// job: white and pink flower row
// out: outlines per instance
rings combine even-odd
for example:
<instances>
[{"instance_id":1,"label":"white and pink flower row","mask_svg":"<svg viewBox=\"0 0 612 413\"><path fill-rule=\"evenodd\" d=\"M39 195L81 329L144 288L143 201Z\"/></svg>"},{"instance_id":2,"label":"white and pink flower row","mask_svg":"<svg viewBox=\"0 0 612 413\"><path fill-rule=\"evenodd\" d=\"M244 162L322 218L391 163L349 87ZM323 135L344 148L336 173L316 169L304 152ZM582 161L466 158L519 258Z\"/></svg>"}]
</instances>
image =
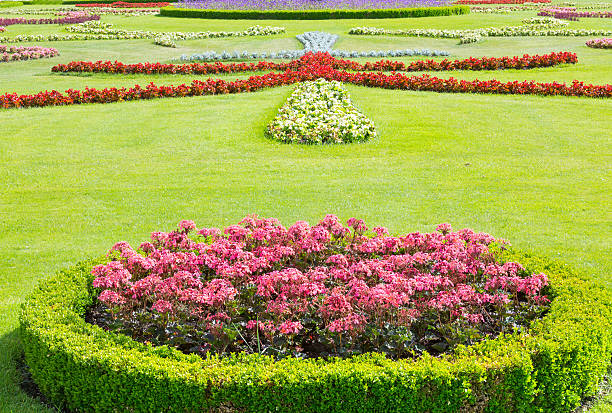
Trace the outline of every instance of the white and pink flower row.
<instances>
[{"instance_id":1,"label":"white and pink flower row","mask_svg":"<svg viewBox=\"0 0 612 413\"><path fill-rule=\"evenodd\" d=\"M611 49L612 49L612 38L598 38L600 39L596 39L588 40L586 43L587 46L592 48Z\"/></svg>"},{"instance_id":2,"label":"white and pink flower row","mask_svg":"<svg viewBox=\"0 0 612 413\"><path fill-rule=\"evenodd\" d=\"M54 57L60 54L56 48L49 48L37 46L22 47L18 46L14 46L0 45L0 61L3 62L25 60L29 60Z\"/></svg>"}]
</instances>

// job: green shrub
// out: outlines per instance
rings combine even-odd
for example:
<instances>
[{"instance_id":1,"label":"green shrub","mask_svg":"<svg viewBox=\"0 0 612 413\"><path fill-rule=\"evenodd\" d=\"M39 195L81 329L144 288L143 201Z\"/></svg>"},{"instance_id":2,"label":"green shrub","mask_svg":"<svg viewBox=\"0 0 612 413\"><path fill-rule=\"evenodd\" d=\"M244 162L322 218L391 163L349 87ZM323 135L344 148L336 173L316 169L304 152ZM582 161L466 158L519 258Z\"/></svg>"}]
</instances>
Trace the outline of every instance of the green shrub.
<instances>
[{"instance_id":1,"label":"green shrub","mask_svg":"<svg viewBox=\"0 0 612 413\"><path fill-rule=\"evenodd\" d=\"M43 281L22 306L20 318L26 361L35 382L53 404L78 411L163 411L328 412L450 412L467 411L490 412L524 412L569 411L585 396L592 394L609 365L612 352L612 297L606 289L572 272L567 266L524 253L506 251L501 258L518 262L531 271L548 274L555 298L547 315L533 324L529 333L502 336L467 347L461 345L452 355L436 358L426 355L416 360L391 361L378 354L368 354L349 359L321 360L284 359L275 362L270 357L255 355L203 359L195 355L186 355L168 347L154 347L139 343L125 336L107 332L84 321L83 315L95 298L90 271L92 266L104 260L84 262Z\"/></svg>"},{"instance_id":2,"label":"green shrub","mask_svg":"<svg viewBox=\"0 0 612 413\"><path fill-rule=\"evenodd\" d=\"M290 20L313 20L336 19L365 19L388 18L427 17L466 14L470 12L469 6L450 6L448 7L434 7L391 9L333 10L211 10L189 9L170 7L163 7L160 12L160 16L212 19L267 19Z\"/></svg>"},{"instance_id":3,"label":"green shrub","mask_svg":"<svg viewBox=\"0 0 612 413\"><path fill-rule=\"evenodd\" d=\"M24 3L20 1L0 1L0 8L5 8L16 7L24 5Z\"/></svg>"}]
</instances>

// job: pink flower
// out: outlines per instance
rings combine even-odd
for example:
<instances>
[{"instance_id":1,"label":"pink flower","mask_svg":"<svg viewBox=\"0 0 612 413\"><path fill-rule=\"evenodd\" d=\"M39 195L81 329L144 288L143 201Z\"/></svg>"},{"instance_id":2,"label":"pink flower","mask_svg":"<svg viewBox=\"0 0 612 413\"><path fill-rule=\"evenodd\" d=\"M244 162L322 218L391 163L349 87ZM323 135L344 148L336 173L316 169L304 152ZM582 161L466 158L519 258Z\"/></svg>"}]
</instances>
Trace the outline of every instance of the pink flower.
<instances>
[{"instance_id":1,"label":"pink flower","mask_svg":"<svg viewBox=\"0 0 612 413\"><path fill-rule=\"evenodd\" d=\"M153 304L152 309L154 310L161 313L166 313L172 311L172 305L170 302L163 300L158 300Z\"/></svg>"},{"instance_id":2,"label":"pink flower","mask_svg":"<svg viewBox=\"0 0 612 413\"><path fill-rule=\"evenodd\" d=\"M440 224L436 227L436 231L440 232L445 235L451 232L452 228L450 224L446 223L442 223L444 224Z\"/></svg>"},{"instance_id":3,"label":"pink flower","mask_svg":"<svg viewBox=\"0 0 612 413\"><path fill-rule=\"evenodd\" d=\"M287 320L280 324L278 328L279 332L286 335L295 334L299 333L303 327L301 323L298 321L296 322Z\"/></svg>"},{"instance_id":4,"label":"pink flower","mask_svg":"<svg viewBox=\"0 0 612 413\"><path fill-rule=\"evenodd\" d=\"M178 227L186 232L189 232L196 229L196 225L194 221L190 220L183 220L179 222Z\"/></svg>"},{"instance_id":5,"label":"pink flower","mask_svg":"<svg viewBox=\"0 0 612 413\"><path fill-rule=\"evenodd\" d=\"M116 292L111 290L105 290L100 293L98 299L106 304L111 306L114 305L120 305L126 302L125 298L120 295Z\"/></svg>"}]
</instances>

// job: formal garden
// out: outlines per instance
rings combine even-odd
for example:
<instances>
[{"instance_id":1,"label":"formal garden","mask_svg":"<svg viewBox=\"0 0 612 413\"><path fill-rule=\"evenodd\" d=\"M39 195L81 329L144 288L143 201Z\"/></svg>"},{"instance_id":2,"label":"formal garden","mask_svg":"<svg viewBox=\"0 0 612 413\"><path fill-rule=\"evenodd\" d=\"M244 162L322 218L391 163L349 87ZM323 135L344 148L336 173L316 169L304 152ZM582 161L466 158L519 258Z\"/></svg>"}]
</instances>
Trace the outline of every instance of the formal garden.
<instances>
[{"instance_id":1,"label":"formal garden","mask_svg":"<svg viewBox=\"0 0 612 413\"><path fill-rule=\"evenodd\" d=\"M600 413L612 411L612 195L612 3L587 0L185 0L170 2L93 0L0 1L0 205L3 253L0 280L0 412L549 412Z\"/></svg>"}]
</instances>

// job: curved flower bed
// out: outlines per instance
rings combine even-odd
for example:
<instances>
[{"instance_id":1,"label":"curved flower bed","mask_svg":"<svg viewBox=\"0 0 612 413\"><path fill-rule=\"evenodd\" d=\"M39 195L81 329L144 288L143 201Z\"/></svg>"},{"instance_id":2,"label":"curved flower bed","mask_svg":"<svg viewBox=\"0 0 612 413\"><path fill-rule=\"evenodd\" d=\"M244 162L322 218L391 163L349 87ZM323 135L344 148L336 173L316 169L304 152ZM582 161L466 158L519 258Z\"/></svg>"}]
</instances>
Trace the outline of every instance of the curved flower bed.
<instances>
[{"instance_id":1,"label":"curved flower bed","mask_svg":"<svg viewBox=\"0 0 612 413\"><path fill-rule=\"evenodd\" d=\"M188 55L184 54L180 56L179 60L190 62L236 60L267 59L298 59L309 53L304 50L280 50L273 52L263 52L235 51L218 53L214 51L209 51ZM339 58L376 57L426 56L448 56L450 52L436 50L422 49L399 49L397 50L382 50L360 51L332 50L328 52L331 56Z\"/></svg>"},{"instance_id":2,"label":"curved flower bed","mask_svg":"<svg viewBox=\"0 0 612 413\"><path fill-rule=\"evenodd\" d=\"M16 61L21 60L29 60L53 57L59 55L58 49L53 48L49 48L37 46L27 47L23 47L0 45L0 62Z\"/></svg>"},{"instance_id":3,"label":"curved flower bed","mask_svg":"<svg viewBox=\"0 0 612 413\"><path fill-rule=\"evenodd\" d=\"M274 139L287 143L316 144L327 144L363 142L376 136L376 131L373 122L355 108L346 89L338 82L330 82L322 79L311 82L305 82L299 85L279 111L277 115L267 127L267 133Z\"/></svg>"},{"instance_id":4,"label":"curved flower bed","mask_svg":"<svg viewBox=\"0 0 612 413\"><path fill-rule=\"evenodd\" d=\"M83 263L42 282L23 305L20 320L26 363L43 394L56 406L79 411L192 411L377 412L383 405L387 411L419 412L502 411L506 412L569 411L580 402L581 397L593 394L599 381L607 370L612 354L612 298L608 290L571 271L567 266L510 250L493 253L502 269L518 268L512 262L519 262L528 274L544 272L550 281L549 291L553 299L549 311L543 319L532 322L527 331L486 340L467 347L459 346L451 353L436 358L424 352L420 357L393 360L378 352L344 358L310 359L287 357L277 360L264 354L238 355L226 357L188 355L174 349L143 344L86 322L84 316L95 302L100 290L92 288L92 282L105 285L121 279L126 272L112 266L107 259ZM238 263L251 255L234 255L221 246L205 256L210 266L232 261L226 272L229 278L244 270ZM150 264L161 265L169 258L155 257L155 263L142 259L124 243L114 248L121 261L131 264L130 273ZM154 253L155 244L181 248L179 237L162 233L154 236L153 244L142 246ZM277 281L292 286L289 274L261 280L262 294L276 290ZM202 299L211 301L228 296L228 290L207 284ZM301 238L302 224L292 230L305 249L320 242L315 236ZM422 236L399 237L400 243L436 242L441 236ZM238 240L245 235L244 227L230 228L227 235ZM164 317L170 307L164 302L155 306ZM330 311L340 307L343 300L329 300ZM215 237L216 231L209 229L202 236ZM254 229L249 236L253 239L263 232ZM284 325L285 331L295 331L296 325ZM476 235L468 231L459 236L472 238ZM183 229L193 228L191 222L183 222ZM361 222L354 220L352 226L359 228Z\"/></svg>"},{"instance_id":5,"label":"curved flower bed","mask_svg":"<svg viewBox=\"0 0 612 413\"><path fill-rule=\"evenodd\" d=\"M576 20L579 18L612 18L612 11L578 11L574 8L549 8L543 9L538 13L538 16L551 16L555 18L561 19Z\"/></svg>"},{"instance_id":6,"label":"curved flower bed","mask_svg":"<svg viewBox=\"0 0 612 413\"><path fill-rule=\"evenodd\" d=\"M596 39L588 40L586 43L587 46L593 48L612 49L612 38L604 38L600 39Z\"/></svg>"},{"instance_id":7,"label":"curved flower bed","mask_svg":"<svg viewBox=\"0 0 612 413\"><path fill-rule=\"evenodd\" d=\"M32 19L16 18L0 18L0 26L6 26L20 24L27 24L31 25L36 24L73 24L82 23L90 21L96 21L100 19L100 15L92 15L88 13L72 13L74 14L65 17L55 18Z\"/></svg>"},{"instance_id":8,"label":"curved flower bed","mask_svg":"<svg viewBox=\"0 0 612 413\"><path fill-rule=\"evenodd\" d=\"M611 35L612 30L586 29L576 29L556 28L561 24L558 22L541 25L539 24L520 26L496 27L468 30L453 30L421 29L389 30L380 28L364 27L357 27L349 30L349 34L360 35L385 35L440 38L456 38L461 39L468 38L495 37L530 36L578 36ZM460 41L460 43L468 43L471 41Z\"/></svg>"},{"instance_id":9,"label":"curved flower bed","mask_svg":"<svg viewBox=\"0 0 612 413\"><path fill-rule=\"evenodd\" d=\"M223 64L219 62L212 64L193 64L184 66L206 67L219 73L229 73L233 71L262 70L289 65L284 73L270 73L259 76L252 76L246 80L226 81L222 79L193 80L190 85L160 86L151 83L144 88L138 85L131 88L107 88L102 90L87 88L83 91L69 89L63 94L57 91L45 91L30 95L19 95L15 93L8 93L0 96L0 107L7 108L57 106L92 103L108 103L121 101L250 92L266 88L313 80L320 78L365 86L392 89L428 91L443 93L463 93L528 94L546 96L557 95L602 98L612 97L612 85L594 85L576 81L569 85L561 83L540 83L532 81L501 82L496 80L480 81L460 81L454 78L442 79L425 74L420 76L407 76L401 73L387 75L382 72L350 72L338 70L333 65L338 65L343 68L354 67L360 63L337 60L327 54L306 54L299 60L287 63L261 62L257 64Z\"/></svg>"},{"instance_id":10,"label":"curved flower bed","mask_svg":"<svg viewBox=\"0 0 612 413\"><path fill-rule=\"evenodd\" d=\"M66 27L66 30L77 34L23 35L17 36L13 38L0 37L0 42L11 43L37 41L66 41L89 40L116 40L139 39L157 39L161 37L165 37L173 41L180 40L190 40L211 38L251 36L269 35L281 33L286 29L282 27L272 27L252 26L241 32L162 32L140 31L130 31L113 28L110 24L95 21Z\"/></svg>"}]
</instances>

